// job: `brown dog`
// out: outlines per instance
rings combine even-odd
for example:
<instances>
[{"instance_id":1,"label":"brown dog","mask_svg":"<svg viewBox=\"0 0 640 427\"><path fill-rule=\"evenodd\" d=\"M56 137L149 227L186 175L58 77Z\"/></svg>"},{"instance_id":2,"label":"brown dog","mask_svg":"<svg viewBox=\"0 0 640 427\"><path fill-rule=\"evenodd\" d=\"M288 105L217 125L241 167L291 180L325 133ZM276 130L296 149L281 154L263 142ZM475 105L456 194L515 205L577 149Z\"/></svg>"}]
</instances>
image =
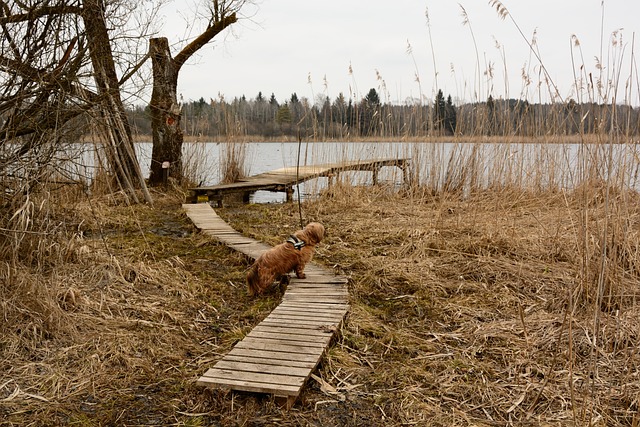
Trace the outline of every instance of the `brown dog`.
<instances>
[{"instance_id":1,"label":"brown dog","mask_svg":"<svg viewBox=\"0 0 640 427\"><path fill-rule=\"evenodd\" d=\"M293 270L298 278L305 279L304 269L307 263L311 261L315 247L324 237L325 230L323 225L316 222L311 222L302 230L298 230L284 242L263 253L254 263L247 274L248 295L262 294L277 279L287 275Z\"/></svg>"}]
</instances>

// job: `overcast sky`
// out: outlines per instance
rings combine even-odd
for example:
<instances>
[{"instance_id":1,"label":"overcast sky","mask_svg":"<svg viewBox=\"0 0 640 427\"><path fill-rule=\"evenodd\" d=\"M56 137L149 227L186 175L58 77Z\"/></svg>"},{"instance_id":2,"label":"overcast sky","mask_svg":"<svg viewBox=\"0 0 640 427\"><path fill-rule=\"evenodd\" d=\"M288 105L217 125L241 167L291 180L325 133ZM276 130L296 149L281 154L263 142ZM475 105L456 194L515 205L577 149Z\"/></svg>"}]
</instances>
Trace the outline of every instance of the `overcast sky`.
<instances>
[{"instance_id":1,"label":"overcast sky","mask_svg":"<svg viewBox=\"0 0 640 427\"><path fill-rule=\"evenodd\" d=\"M315 99L320 95L335 99L341 92L348 98L361 99L372 87L377 90L383 101L402 103L411 98L433 99L436 90L440 89L455 100L485 100L489 93L495 98L526 98L533 102L547 99L545 85L538 91L540 65L526 43L534 38L542 61L563 99L575 98L574 73L583 64L596 81L601 72L597 66L597 57L602 65L605 79L619 73L617 100L624 103L625 91L632 70L631 58L636 54L640 29L640 0L503 0L511 16L503 20L487 0L446 1L442 0L262 0L258 5L244 10L249 16L245 17L203 49L185 65L180 74L178 89L184 100L217 98L221 94L228 100L244 95L252 99L261 91L266 98L273 92L280 103L284 102L295 92L301 98ZM160 35L167 36L176 53L186 39L197 34L197 8L186 1L171 1L162 9L161 16L164 21ZM633 63L633 104L638 105L637 72ZM462 7L466 11L470 23L463 25ZM530 85L524 84L523 71L530 79ZM485 74L491 66L493 78ZM579 48L574 45L573 35L579 42Z\"/></svg>"}]
</instances>

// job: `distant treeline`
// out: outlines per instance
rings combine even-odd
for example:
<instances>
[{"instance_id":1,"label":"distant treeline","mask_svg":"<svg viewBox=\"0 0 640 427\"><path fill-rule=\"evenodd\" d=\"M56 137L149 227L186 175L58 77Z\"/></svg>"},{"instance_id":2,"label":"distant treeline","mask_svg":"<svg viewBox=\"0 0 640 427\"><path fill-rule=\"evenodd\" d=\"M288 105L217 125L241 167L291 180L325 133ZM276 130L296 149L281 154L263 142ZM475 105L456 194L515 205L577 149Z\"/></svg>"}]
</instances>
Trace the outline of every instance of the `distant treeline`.
<instances>
[{"instance_id":1,"label":"distant treeline","mask_svg":"<svg viewBox=\"0 0 640 427\"><path fill-rule=\"evenodd\" d=\"M349 101L341 94L332 101L328 98L320 99L313 104L306 98L299 99L295 92L287 101L279 102L273 94L267 99L260 93L253 99L242 97L227 101L223 98L188 102L182 105L182 127L186 136L223 137L250 135L268 138L283 137L312 136L319 139L342 139L366 137L415 138L443 135L490 136L498 135L532 137L551 135L589 134L614 131L627 135L638 135L640 131L640 111L632 106L590 103L576 103L573 99L565 103L533 104L525 100L488 98L485 102L454 105L450 95L446 99L440 90L434 102L427 105L418 103L402 105L383 103L374 88L360 102ZM131 122L139 134L152 134L148 107L135 107L129 111Z\"/></svg>"}]
</instances>

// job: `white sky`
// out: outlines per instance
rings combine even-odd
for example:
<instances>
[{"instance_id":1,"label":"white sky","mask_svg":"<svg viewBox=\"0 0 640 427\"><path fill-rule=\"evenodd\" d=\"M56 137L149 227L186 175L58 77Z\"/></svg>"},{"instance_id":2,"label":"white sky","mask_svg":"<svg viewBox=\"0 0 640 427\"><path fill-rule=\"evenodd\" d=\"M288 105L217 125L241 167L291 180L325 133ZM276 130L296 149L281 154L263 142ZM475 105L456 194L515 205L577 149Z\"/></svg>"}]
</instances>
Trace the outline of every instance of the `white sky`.
<instances>
[{"instance_id":1,"label":"white sky","mask_svg":"<svg viewBox=\"0 0 640 427\"><path fill-rule=\"evenodd\" d=\"M289 99L292 93L311 99L325 94L334 100L341 91L348 98L360 99L372 88L377 89L383 101L402 102L412 97L431 100L438 88L456 100L485 100L490 92L494 98L527 98L530 102L547 101L545 85L540 94L537 88L539 64L527 45L536 30L537 45L543 62L562 97L588 101L585 90L580 98L575 96L573 54L576 73L582 64L595 80L600 76L618 81L617 100L638 105L637 60L631 61L638 49L640 26L640 0L506 0L502 2L526 37L522 37L509 17L503 21L487 0L421 0L262 0L257 6L244 9L250 15L216 38L185 65L180 74L178 90L185 100L217 98L221 93L228 100L244 95L254 99L260 90L267 99L273 92L280 103ZM175 54L189 36L196 36L198 28L196 7L186 1L172 0L162 9L161 16L165 21L160 34L168 37ZM625 85L632 79L631 101L625 99ZM526 88L522 77L524 68L533 82ZM463 25L461 5L466 11L471 25ZM484 75L489 63L493 65L493 79ZM620 29L616 40L623 42L613 47L612 40L614 32ZM580 48L573 47L572 34L580 41ZM596 56L604 66L602 72L597 68ZM408 42L412 46L413 57L407 53ZM424 15L428 9L430 28ZM416 81L416 72L420 78L420 86Z\"/></svg>"}]
</instances>

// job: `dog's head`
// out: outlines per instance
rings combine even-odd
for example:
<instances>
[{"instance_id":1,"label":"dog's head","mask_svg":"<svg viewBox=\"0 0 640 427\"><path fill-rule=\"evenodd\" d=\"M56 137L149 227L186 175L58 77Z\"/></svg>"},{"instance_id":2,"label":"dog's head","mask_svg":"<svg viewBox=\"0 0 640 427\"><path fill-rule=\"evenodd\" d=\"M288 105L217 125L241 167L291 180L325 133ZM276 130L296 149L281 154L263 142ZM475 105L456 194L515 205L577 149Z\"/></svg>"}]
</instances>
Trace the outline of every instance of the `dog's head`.
<instances>
[{"instance_id":1,"label":"dog's head","mask_svg":"<svg viewBox=\"0 0 640 427\"><path fill-rule=\"evenodd\" d=\"M316 245L324 238L325 230L324 226L321 224L316 222L312 222L307 225L302 231L300 238L310 245Z\"/></svg>"}]
</instances>

